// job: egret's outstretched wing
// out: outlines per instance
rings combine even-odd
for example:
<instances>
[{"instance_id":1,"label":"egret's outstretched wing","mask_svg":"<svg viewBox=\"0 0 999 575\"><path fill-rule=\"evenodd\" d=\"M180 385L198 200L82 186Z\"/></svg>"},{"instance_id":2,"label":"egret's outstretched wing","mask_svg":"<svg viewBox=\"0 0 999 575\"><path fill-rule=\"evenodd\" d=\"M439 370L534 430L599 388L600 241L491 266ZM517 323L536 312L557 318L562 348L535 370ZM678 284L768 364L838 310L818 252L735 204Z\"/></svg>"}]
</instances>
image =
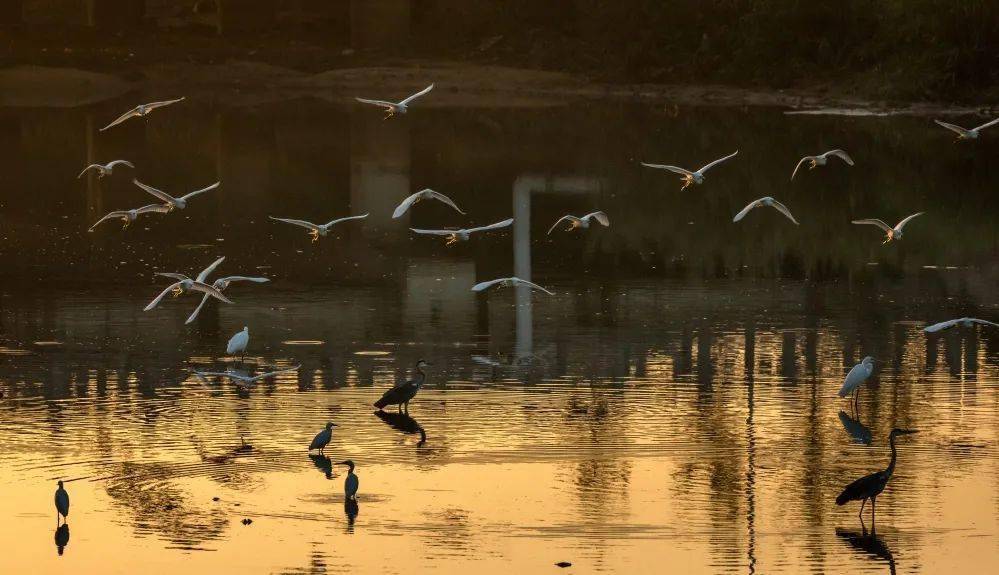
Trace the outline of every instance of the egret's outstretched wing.
<instances>
[{"instance_id":1,"label":"egret's outstretched wing","mask_svg":"<svg viewBox=\"0 0 999 575\"><path fill-rule=\"evenodd\" d=\"M270 281L270 279L265 277L232 276L228 276L215 281L227 282L227 283L243 281L247 281L255 283L265 283Z\"/></svg>"},{"instance_id":2,"label":"egret's outstretched wing","mask_svg":"<svg viewBox=\"0 0 999 575\"><path fill-rule=\"evenodd\" d=\"M792 173L791 180L793 180L797 172L800 168L805 162L813 160L815 158L812 156L806 156L800 159Z\"/></svg>"},{"instance_id":3,"label":"egret's outstretched wing","mask_svg":"<svg viewBox=\"0 0 999 575\"><path fill-rule=\"evenodd\" d=\"M171 205L176 203L176 199L164 192L138 181L137 179L133 179L133 184L134 184L155 197Z\"/></svg>"},{"instance_id":4,"label":"egret's outstretched wing","mask_svg":"<svg viewBox=\"0 0 999 575\"><path fill-rule=\"evenodd\" d=\"M216 298L223 302L231 304L233 302L226 297L223 293L213 286L199 282L195 282L189 289L204 293Z\"/></svg>"},{"instance_id":5,"label":"egret's outstretched wing","mask_svg":"<svg viewBox=\"0 0 999 575\"><path fill-rule=\"evenodd\" d=\"M897 224L896 228L901 231L908 222L914 218L924 214L924 212L919 212L908 216L902 220Z\"/></svg>"},{"instance_id":6,"label":"egret's outstretched wing","mask_svg":"<svg viewBox=\"0 0 999 575\"><path fill-rule=\"evenodd\" d=\"M449 236L459 232L463 230L437 230L421 229L409 228L415 233L427 235Z\"/></svg>"},{"instance_id":7,"label":"egret's outstretched wing","mask_svg":"<svg viewBox=\"0 0 999 575\"><path fill-rule=\"evenodd\" d=\"M995 327L999 327L999 324L989 321L976 318L967 318L969 321L983 325L987 325Z\"/></svg>"},{"instance_id":8,"label":"egret's outstretched wing","mask_svg":"<svg viewBox=\"0 0 999 575\"><path fill-rule=\"evenodd\" d=\"M345 217L332 220L325 225L325 227L330 227L339 223L346 221L363 219L368 217L370 213L366 213L362 215Z\"/></svg>"},{"instance_id":9,"label":"egret's outstretched wing","mask_svg":"<svg viewBox=\"0 0 999 575\"><path fill-rule=\"evenodd\" d=\"M201 310L211 296L207 293L203 295L202 300L189 316L185 322L185 324L189 324L195 320L199 315Z\"/></svg>"},{"instance_id":10,"label":"egret's outstretched wing","mask_svg":"<svg viewBox=\"0 0 999 575\"><path fill-rule=\"evenodd\" d=\"M148 311L156 307L165 296L180 285L182 283L179 281L175 283L168 286L147 305L142 311Z\"/></svg>"},{"instance_id":11,"label":"egret's outstretched wing","mask_svg":"<svg viewBox=\"0 0 999 575\"><path fill-rule=\"evenodd\" d=\"M302 366L299 365L270 372L259 374L250 378L246 378L246 382L254 382L281 374L296 371Z\"/></svg>"},{"instance_id":12,"label":"egret's outstretched wing","mask_svg":"<svg viewBox=\"0 0 999 575\"><path fill-rule=\"evenodd\" d=\"M108 163L105 167L112 170L114 166L119 165L124 165L134 169L134 165L126 160L115 160Z\"/></svg>"},{"instance_id":13,"label":"egret's outstretched wing","mask_svg":"<svg viewBox=\"0 0 999 575\"><path fill-rule=\"evenodd\" d=\"M393 219L401 217L412 205L418 201L425 199L435 199L448 205L460 213L465 214L450 198L440 193L430 189L425 189L411 195L402 201L393 212Z\"/></svg>"},{"instance_id":14,"label":"egret's outstretched wing","mask_svg":"<svg viewBox=\"0 0 999 575\"><path fill-rule=\"evenodd\" d=\"M147 111L150 110L166 106L182 101L186 98L181 96L181 98L164 101L153 102L145 105Z\"/></svg>"},{"instance_id":15,"label":"egret's outstretched wing","mask_svg":"<svg viewBox=\"0 0 999 575\"><path fill-rule=\"evenodd\" d=\"M799 223L794 217L790 211L785 205L780 202L776 200L772 200L772 206L778 211L792 221L794 224L799 225Z\"/></svg>"},{"instance_id":16,"label":"egret's outstretched wing","mask_svg":"<svg viewBox=\"0 0 999 575\"><path fill-rule=\"evenodd\" d=\"M998 123L999 123L999 118L996 118L986 123L976 127L974 130L978 131L988 127L990 127Z\"/></svg>"},{"instance_id":17,"label":"egret's outstretched wing","mask_svg":"<svg viewBox=\"0 0 999 575\"><path fill-rule=\"evenodd\" d=\"M562 221L576 222L580 221L580 218L570 215L565 215L557 220L551 227L548 231L546 235L550 235Z\"/></svg>"},{"instance_id":18,"label":"egret's outstretched wing","mask_svg":"<svg viewBox=\"0 0 999 575\"><path fill-rule=\"evenodd\" d=\"M359 102L374 105L391 109L397 105L392 102L359 98L354 98Z\"/></svg>"},{"instance_id":19,"label":"egret's outstretched wing","mask_svg":"<svg viewBox=\"0 0 999 575\"><path fill-rule=\"evenodd\" d=\"M504 228L510 226L514 221L513 217L505 220L498 222L485 226L477 227L464 230L469 233L474 233Z\"/></svg>"},{"instance_id":20,"label":"egret's outstretched wing","mask_svg":"<svg viewBox=\"0 0 999 575\"><path fill-rule=\"evenodd\" d=\"M212 190L216 188L220 185L220 181L209 186L189 193L181 197L180 199L185 201L195 196L208 191Z\"/></svg>"},{"instance_id":21,"label":"egret's outstretched wing","mask_svg":"<svg viewBox=\"0 0 999 575\"><path fill-rule=\"evenodd\" d=\"M854 162L850 156L843 150L839 149L835 149L826 152L822 155L827 156L835 156L840 158L846 163L851 166L853 166Z\"/></svg>"},{"instance_id":22,"label":"egret's outstretched wing","mask_svg":"<svg viewBox=\"0 0 999 575\"><path fill-rule=\"evenodd\" d=\"M735 222L741 221L751 210L761 205L762 205L762 199L758 199L753 201L748 204L739 212L735 215L732 221Z\"/></svg>"},{"instance_id":23,"label":"egret's outstretched wing","mask_svg":"<svg viewBox=\"0 0 999 575\"><path fill-rule=\"evenodd\" d=\"M465 214L449 197L445 195L430 189L425 189L419 192L426 195L424 197L431 199L435 199L448 205L463 215Z\"/></svg>"},{"instance_id":24,"label":"egret's outstretched wing","mask_svg":"<svg viewBox=\"0 0 999 575\"><path fill-rule=\"evenodd\" d=\"M605 213L601 211L597 211L586 215L581 218L584 220L594 219L605 227L610 225L609 219Z\"/></svg>"},{"instance_id":25,"label":"egret's outstretched wing","mask_svg":"<svg viewBox=\"0 0 999 575\"><path fill-rule=\"evenodd\" d=\"M90 170L94 168L98 168L99 169L105 167L99 164L91 164L83 169L78 176L78 179L82 178L83 175Z\"/></svg>"},{"instance_id":26,"label":"egret's outstretched wing","mask_svg":"<svg viewBox=\"0 0 999 575\"><path fill-rule=\"evenodd\" d=\"M166 277L180 281L184 281L191 279L189 277L183 274L166 272L155 272L154 276L155 275L159 276Z\"/></svg>"},{"instance_id":27,"label":"egret's outstretched wing","mask_svg":"<svg viewBox=\"0 0 999 575\"><path fill-rule=\"evenodd\" d=\"M923 332L932 333L948 329L956 325L960 322L966 318L960 318L945 321L925 327Z\"/></svg>"},{"instance_id":28,"label":"egret's outstretched wing","mask_svg":"<svg viewBox=\"0 0 999 575\"><path fill-rule=\"evenodd\" d=\"M497 278L497 279L481 282L475 285L471 289L471 291L478 292L486 290L495 285L510 279L511 278Z\"/></svg>"},{"instance_id":29,"label":"egret's outstretched wing","mask_svg":"<svg viewBox=\"0 0 999 575\"><path fill-rule=\"evenodd\" d=\"M683 175L689 176L693 176L694 173L682 168L670 165L654 164L642 162L641 165L652 168L659 169L663 169L667 170Z\"/></svg>"},{"instance_id":30,"label":"egret's outstretched wing","mask_svg":"<svg viewBox=\"0 0 999 575\"><path fill-rule=\"evenodd\" d=\"M406 198L397 206L392 215L393 219L399 218L415 203L420 199L420 194L423 192L419 192L411 195Z\"/></svg>"},{"instance_id":31,"label":"egret's outstretched wing","mask_svg":"<svg viewBox=\"0 0 999 575\"><path fill-rule=\"evenodd\" d=\"M430 92L434 87L433 83L426 88L410 96L399 102L399 105L405 106L410 102Z\"/></svg>"},{"instance_id":32,"label":"egret's outstretched wing","mask_svg":"<svg viewBox=\"0 0 999 575\"><path fill-rule=\"evenodd\" d=\"M139 107L135 107L120 116L103 128L98 131L104 131L125 121L130 118L135 116L139 116Z\"/></svg>"},{"instance_id":33,"label":"egret's outstretched wing","mask_svg":"<svg viewBox=\"0 0 999 575\"><path fill-rule=\"evenodd\" d=\"M554 296L554 293L539 285L529 281L518 278L511 278L514 283L520 285L525 285L535 289L537 289Z\"/></svg>"},{"instance_id":34,"label":"egret's outstretched wing","mask_svg":"<svg viewBox=\"0 0 999 575\"><path fill-rule=\"evenodd\" d=\"M319 230L320 226L306 221L294 219L280 218L269 216L270 219L286 223L303 227L310 230Z\"/></svg>"},{"instance_id":35,"label":"egret's outstretched wing","mask_svg":"<svg viewBox=\"0 0 999 575\"><path fill-rule=\"evenodd\" d=\"M731 154L713 161L700 168L698 171L699 173L703 174L712 167L729 159L736 156L739 152L738 150Z\"/></svg>"},{"instance_id":36,"label":"egret's outstretched wing","mask_svg":"<svg viewBox=\"0 0 999 575\"><path fill-rule=\"evenodd\" d=\"M204 282L211 273L225 260L225 256L220 257L211 264L205 268L196 276L195 281Z\"/></svg>"},{"instance_id":37,"label":"egret's outstretched wing","mask_svg":"<svg viewBox=\"0 0 999 575\"><path fill-rule=\"evenodd\" d=\"M874 225L880 228L886 232L893 230L890 226L883 221L879 219L861 219L859 220L853 220L852 223L854 224L869 225Z\"/></svg>"},{"instance_id":38,"label":"egret's outstretched wing","mask_svg":"<svg viewBox=\"0 0 999 575\"><path fill-rule=\"evenodd\" d=\"M935 123L962 136L966 136L970 131L960 126L938 120L934 120Z\"/></svg>"},{"instance_id":39,"label":"egret's outstretched wing","mask_svg":"<svg viewBox=\"0 0 999 575\"><path fill-rule=\"evenodd\" d=\"M124 211L112 211L104 216L100 219L88 229L88 232L92 232L98 225L106 221L119 218L128 217L128 213Z\"/></svg>"}]
</instances>

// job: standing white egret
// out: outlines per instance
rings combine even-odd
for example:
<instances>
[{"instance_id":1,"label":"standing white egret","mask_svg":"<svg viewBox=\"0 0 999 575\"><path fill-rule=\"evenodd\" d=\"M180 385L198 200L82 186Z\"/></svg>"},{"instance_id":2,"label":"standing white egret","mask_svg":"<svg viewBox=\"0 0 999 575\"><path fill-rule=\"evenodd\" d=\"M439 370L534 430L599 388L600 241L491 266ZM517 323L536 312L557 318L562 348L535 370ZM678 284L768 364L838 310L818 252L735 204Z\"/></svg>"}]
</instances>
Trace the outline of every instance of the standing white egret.
<instances>
[{"instance_id":1,"label":"standing white egret","mask_svg":"<svg viewBox=\"0 0 999 575\"><path fill-rule=\"evenodd\" d=\"M795 225L799 224L785 205L771 197L764 197L753 201L748 204L738 213L734 217L732 221L737 222L741 220L753 209L759 207L772 207L792 221Z\"/></svg>"},{"instance_id":2,"label":"standing white egret","mask_svg":"<svg viewBox=\"0 0 999 575\"><path fill-rule=\"evenodd\" d=\"M995 327L999 327L999 324L982 319L967 317L963 317L942 322L925 327L924 331L928 333L933 333L954 327L959 324L964 327L969 328L973 327L975 323L982 325L986 325Z\"/></svg>"},{"instance_id":3,"label":"standing white egret","mask_svg":"<svg viewBox=\"0 0 999 575\"><path fill-rule=\"evenodd\" d=\"M171 100L154 102L145 104L141 104L123 114L108 125L98 131L104 131L133 117L141 117L145 116L155 109L173 104L184 100L186 98L182 97L180 98Z\"/></svg>"},{"instance_id":4,"label":"standing white egret","mask_svg":"<svg viewBox=\"0 0 999 575\"><path fill-rule=\"evenodd\" d=\"M280 369L251 376L230 370L223 372L216 372L196 371L192 372L199 378L218 377L226 378L232 380L240 387L248 387L263 379L269 378L284 373L296 371L302 367L299 365L283 369Z\"/></svg>"},{"instance_id":5,"label":"standing white egret","mask_svg":"<svg viewBox=\"0 0 999 575\"><path fill-rule=\"evenodd\" d=\"M244 326L243 330L233 335L228 342L226 350L227 355L241 354L240 363L245 359L245 353L249 340L248 326Z\"/></svg>"},{"instance_id":6,"label":"standing white egret","mask_svg":"<svg viewBox=\"0 0 999 575\"><path fill-rule=\"evenodd\" d=\"M876 528L876 497L883 492L892 475L896 464L897 454L895 443L896 436L901 435L917 433L917 430L908 430L895 428L890 432L889 441L891 452L891 458L888 467L884 470L867 475L847 485L836 499L836 504L841 506L850 501L861 500L862 504L860 511L861 522L863 522L863 512L866 501L870 499L872 506L872 533Z\"/></svg>"},{"instance_id":7,"label":"standing white egret","mask_svg":"<svg viewBox=\"0 0 999 575\"><path fill-rule=\"evenodd\" d=\"M480 232L504 228L510 226L514 221L513 217L506 220L485 226L472 228L451 230L435 230L410 228L413 232L418 234L444 236L446 237L445 245L451 245L460 241L468 241L472 233Z\"/></svg>"},{"instance_id":8,"label":"standing white egret","mask_svg":"<svg viewBox=\"0 0 999 575\"><path fill-rule=\"evenodd\" d=\"M105 215L89 228L87 232L93 232L94 229L103 222L115 219L119 219L123 221L123 225L122 229L127 229L131 223L135 221L139 215L150 213L167 213L171 211L170 206L161 204L150 204L136 209L113 211Z\"/></svg>"},{"instance_id":9,"label":"standing white egret","mask_svg":"<svg viewBox=\"0 0 999 575\"><path fill-rule=\"evenodd\" d=\"M834 149L815 156L804 156L797 164L792 173L791 180L793 180L800 167L807 162L811 163L809 169L814 169L818 166L823 166L827 164L830 156L840 157L848 166L853 166L854 162L850 156L844 151L840 149Z\"/></svg>"},{"instance_id":10,"label":"standing white egret","mask_svg":"<svg viewBox=\"0 0 999 575\"><path fill-rule=\"evenodd\" d=\"M430 189L424 189L407 197L397 206L392 215L393 219L397 219L403 215L415 204L423 200L432 199L440 201L446 204L462 214L465 214L450 198L440 193Z\"/></svg>"},{"instance_id":11,"label":"standing white egret","mask_svg":"<svg viewBox=\"0 0 999 575\"><path fill-rule=\"evenodd\" d=\"M433 83L426 88L398 102L394 102L359 98L354 98L359 102L373 105L381 107L385 109L386 114L383 119L388 119L397 113L404 114L408 112L408 104L414 100L428 93L435 87Z\"/></svg>"},{"instance_id":12,"label":"standing white egret","mask_svg":"<svg viewBox=\"0 0 999 575\"><path fill-rule=\"evenodd\" d=\"M862 362L855 365L848 373L841 388L838 393L839 397L845 397L853 393L854 397L853 402L855 407L859 396L859 392L861 385L869 379L873 372L874 366L873 367L874 358L870 356L863 358Z\"/></svg>"},{"instance_id":13,"label":"standing white egret","mask_svg":"<svg viewBox=\"0 0 999 575\"><path fill-rule=\"evenodd\" d=\"M416 375L414 379L399 383L385 392L380 399L373 404L377 408L381 410L390 405L399 405L398 409L401 413L404 407L408 414L408 405L425 383L427 378L423 368L431 364L421 359L416 364Z\"/></svg>"},{"instance_id":14,"label":"standing white egret","mask_svg":"<svg viewBox=\"0 0 999 575\"><path fill-rule=\"evenodd\" d=\"M197 195L217 188L220 184L219 181L207 187L193 191L183 196L178 197L174 197L162 191L140 182L135 178L132 183L166 203L172 209L184 209L187 205L187 201Z\"/></svg>"},{"instance_id":15,"label":"standing white egret","mask_svg":"<svg viewBox=\"0 0 999 575\"><path fill-rule=\"evenodd\" d=\"M326 424L325 428L316 435L310 444L308 450L310 451L318 449L322 454L326 446L331 442L332 436L332 428L337 425L331 421Z\"/></svg>"},{"instance_id":16,"label":"standing white egret","mask_svg":"<svg viewBox=\"0 0 999 575\"><path fill-rule=\"evenodd\" d=\"M938 120L934 120L935 123L943 127L956 133L958 141L963 140L972 140L978 138L981 130L999 123L999 117L986 123L971 129L967 129L956 125Z\"/></svg>"},{"instance_id":17,"label":"standing white egret","mask_svg":"<svg viewBox=\"0 0 999 575\"><path fill-rule=\"evenodd\" d=\"M88 166L83 169L78 176L78 180L91 169L96 169L98 173L98 178L100 179L107 175L112 175L114 166L119 165L124 165L134 169L134 165L126 160L115 160L105 164L94 163Z\"/></svg>"},{"instance_id":18,"label":"standing white egret","mask_svg":"<svg viewBox=\"0 0 999 575\"><path fill-rule=\"evenodd\" d=\"M64 520L68 517L70 505L70 501L68 493L64 488L63 480L59 480L57 490L55 491L54 500L57 513L57 528L60 522L59 518L61 514Z\"/></svg>"},{"instance_id":19,"label":"standing white egret","mask_svg":"<svg viewBox=\"0 0 999 575\"><path fill-rule=\"evenodd\" d=\"M345 500L356 500L356 496L359 486L359 481L357 475L354 473L355 465L351 459L336 463L339 465L344 465L348 466L348 473L344 485L344 490Z\"/></svg>"},{"instance_id":20,"label":"standing white egret","mask_svg":"<svg viewBox=\"0 0 999 575\"><path fill-rule=\"evenodd\" d=\"M565 215L558 219L547 232L548 236L556 229L561 222L566 221L570 224L566 231L571 231L577 229L589 229L591 220L595 220L606 227L610 225L609 219L603 211L598 211L579 217L572 215Z\"/></svg>"},{"instance_id":21,"label":"standing white egret","mask_svg":"<svg viewBox=\"0 0 999 575\"><path fill-rule=\"evenodd\" d=\"M357 220L366 218L370 215L367 213L362 215L345 217L332 220L324 224L316 224L307 221L294 219L281 218L269 216L270 219L303 227L309 230L309 234L312 238L312 242L317 242L320 236L325 237L333 226L344 221Z\"/></svg>"},{"instance_id":22,"label":"standing white egret","mask_svg":"<svg viewBox=\"0 0 999 575\"><path fill-rule=\"evenodd\" d=\"M701 185L704 181L704 175L710 168L735 156L740 152L736 152L711 162L693 172L679 167L670 165L654 164L642 162L641 165L652 168L668 170L681 175L684 183L680 190L683 190L693 184Z\"/></svg>"},{"instance_id":23,"label":"standing white egret","mask_svg":"<svg viewBox=\"0 0 999 575\"><path fill-rule=\"evenodd\" d=\"M893 240L901 240L903 236L903 228L909 221L916 217L924 214L924 212L919 212L908 216L902 220L893 228L883 221L879 219L864 219L851 221L854 224L859 224L874 225L886 232L886 237L882 244L885 244Z\"/></svg>"},{"instance_id":24,"label":"standing white egret","mask_svg":"<svg viewBox=\"0 0 999 575\"><path fill-rule=\"evenodd\" d=\"M523 285L543 291L551 296L556 294L534 283L515 277L509 277L507 278L500 278L478 283L471 288L472 291L479 292L486 290L494 286L503 287L510 287L518 285Z\"/></svg>"}]
</instances>

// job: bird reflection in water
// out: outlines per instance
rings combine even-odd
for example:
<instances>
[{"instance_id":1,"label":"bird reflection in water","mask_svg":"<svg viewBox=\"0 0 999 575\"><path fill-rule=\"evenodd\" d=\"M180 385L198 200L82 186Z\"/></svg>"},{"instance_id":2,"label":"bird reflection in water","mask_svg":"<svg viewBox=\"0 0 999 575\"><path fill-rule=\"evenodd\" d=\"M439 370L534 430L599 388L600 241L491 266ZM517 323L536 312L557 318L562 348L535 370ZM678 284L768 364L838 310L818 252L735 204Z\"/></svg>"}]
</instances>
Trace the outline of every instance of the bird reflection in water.
<instances>
[{"instance_id":1,"label":"bird reflection in water","mask_svg":"<svg viewBox=\"0 0 999 575\"><path fill-rule=\"evenodd\" d=\"M70 534L68 524L64 523L56 529L54 536L55 545L57 546L58 555L63 556L64 548L69 544Z\"/></svg>"},{"instance_id":2,"label":"bird reflection in water","mask_svg":"<svg viewBox=\"0 0 999 575\"><path fill-rule=\"evenodd\" d=\"M385 423L391 427L405 434L420 434L420 439L416 447L422 447L426 442L426 434L424 429L417 420L405 413L380 411L375 411L375 415Z\"/></svg>"},{"instance_id":3,"label":"bird reflection in water","mask_svg":"<svg viewBox=\"0 0 999 575\"><path fill-rule=\"evenodd\" d=\"M308 456L317 469L323 472L327 480L332 480L333 478L332 460L328 457L322 454L316 453L310 453Z\"/></svg>"},{"instance_id":4,"label":"bird reflection in water","mask_svg":"<svg viewBox=\"0 0 999 575\"><path fill-rule=\"evenodd\" d=\"M850 546L866 555L881 559L887 562L889 567L889 572L893 575L897 572L894 558L890 549L883 539L876 536L873 532L869 533L863 525L861 531L852 530L841 528L836 528L836 535L846 541Z\"/></svg>"},{"instance_id":5,"label":"bird reflection in water","mask_svg":"<svg viewBox=\"0 0 999 575\"><path fill-rule=\"evenodd\" d=\"M845 430L855 443L866 445L870 445L872 441L872 434L869 428L863 424L859 419L859 414L856 419L847 414L846 412L841 410L839 413L839 418Z\"/></svg>"},{"instance_id":6,"label":"bird reflection in water","mask_svg":"<svg viewBox=\"0 0 999 575\"><path fill-rule=\"evenodd\" d=\"M347 527L346 531L353 534L355 521L359 511L358 501L354 498L345 498L344 503L344 510L347 520Z\"/></svg>"}]
</instances>

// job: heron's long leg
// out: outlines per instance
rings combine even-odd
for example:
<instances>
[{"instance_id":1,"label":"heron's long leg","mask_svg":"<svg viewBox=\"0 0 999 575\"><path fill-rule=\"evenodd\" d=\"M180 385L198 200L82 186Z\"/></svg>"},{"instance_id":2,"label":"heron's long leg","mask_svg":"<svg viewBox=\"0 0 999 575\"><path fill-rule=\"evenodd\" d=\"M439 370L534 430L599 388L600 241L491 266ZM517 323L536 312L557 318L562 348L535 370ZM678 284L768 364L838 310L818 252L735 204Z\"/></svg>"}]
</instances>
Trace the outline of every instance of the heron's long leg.
<instances>
[{"instance_id":1,"label":"heron's long leg","mask_svg":"<svg viewBox=\"0 0 999 575\"><path fill-rule=\"evenodd\" d=\"M863 514L864 508L866 504L867 499L866 498L862 500L862 506L859 513L859 517L863 526L864 525Z\"/></svg>"},{"instance_id":2,"label":"heron's long leg","mask_svg":"<svg viewBox=\"0 0 999 575\"><path fill-rule=\"evenodd\" d=\"M871 529L872 536L876 533L876 497L871 497L872 505L872 531Z\"/></svg>"}]
</instances>

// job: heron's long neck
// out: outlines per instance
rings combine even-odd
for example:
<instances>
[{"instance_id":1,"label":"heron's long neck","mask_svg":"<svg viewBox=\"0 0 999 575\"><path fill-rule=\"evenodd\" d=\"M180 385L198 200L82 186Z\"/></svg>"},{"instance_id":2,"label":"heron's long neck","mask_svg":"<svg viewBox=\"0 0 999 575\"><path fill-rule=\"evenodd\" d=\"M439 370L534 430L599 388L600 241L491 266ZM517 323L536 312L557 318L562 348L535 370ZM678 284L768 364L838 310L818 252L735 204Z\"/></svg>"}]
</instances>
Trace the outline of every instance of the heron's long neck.
<instances>
[{"instance_id":1,"label":"heron's long neck","mask_svg":"<svg viewBox=\"0 0 999 575\"><path fill-rule=\"evenodd\" d=\"M890 438L891 458L888 466L884 473L885 473L886 477L890 477L893 473L896 463L897 456L897 452L895 444L895 437L893 434Z\"/></svg>"},{"instance_id":2,"label":"heron's long neck","mask_svg":"<svg viewBox=\"0 0 999 575\"><path fill-rule=\"evenodd\" d=\"M416 379L418 383L418 384L422 384L425 380L426 376L425 372L423 371L421 367L417 366L416 371L417 371L417 375Z\"/></svg>"}]
</instances>

